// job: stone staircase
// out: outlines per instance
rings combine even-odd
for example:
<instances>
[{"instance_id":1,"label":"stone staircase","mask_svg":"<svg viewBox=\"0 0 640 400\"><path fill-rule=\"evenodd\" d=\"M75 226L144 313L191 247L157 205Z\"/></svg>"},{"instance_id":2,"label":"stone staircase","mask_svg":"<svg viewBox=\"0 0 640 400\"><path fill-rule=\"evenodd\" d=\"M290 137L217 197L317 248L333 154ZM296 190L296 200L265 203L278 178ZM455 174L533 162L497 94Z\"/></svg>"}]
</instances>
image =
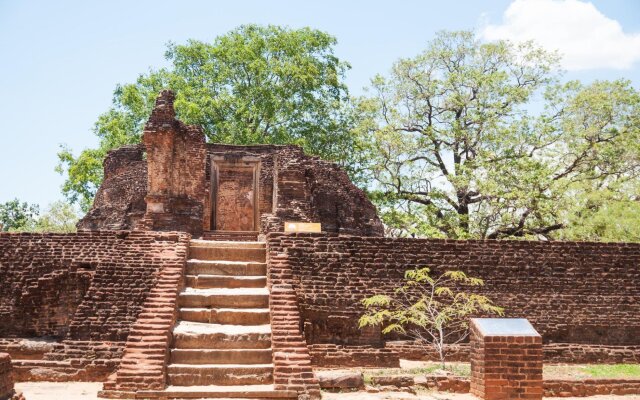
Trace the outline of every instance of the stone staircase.
<instances>
[{"instance_id":1,"label":"stone staircase","mask_svg":"<svg viewBox=\"0 0 640 400\"><path fill-rule=\"evenodd\" d=\"M190 246L190 258L187 263L185 288L178 298L179 316L173 331L173 340L167 374L168 387L163 391L146 391L138 394L143 396L169 398L296 398L296 392L274 390L273 381L274 370L271 343L271 331L269 309L269 293L266 283L265 243L256 242L192 240Z\"/></svg>"}]
</instances>

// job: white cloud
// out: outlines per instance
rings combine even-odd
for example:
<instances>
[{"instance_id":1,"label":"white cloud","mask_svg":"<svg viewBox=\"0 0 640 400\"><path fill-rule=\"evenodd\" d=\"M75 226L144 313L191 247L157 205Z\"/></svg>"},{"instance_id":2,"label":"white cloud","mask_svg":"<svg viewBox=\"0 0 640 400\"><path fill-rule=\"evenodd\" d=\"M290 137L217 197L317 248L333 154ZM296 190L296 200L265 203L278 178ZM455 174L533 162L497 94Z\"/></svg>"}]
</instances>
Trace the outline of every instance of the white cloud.
<instances>
[{"instance_id":1,"label":"white cloud","mask_svg":"<svg viewBox=\"0 0 640 400\"><path fill-rule=\"evenodd\" d=\"M562 66L568 70L578 70L602 68L629 69L640 59L640 33L625 33L619 22L604 15L591 3L575 0L514 0L504 13L502 23L497 25L487 24L480 30L481 37L486 40L507 39L515 41L533 40L547 49L559 51L563 56Z\"/></svg>"}]
</instances>

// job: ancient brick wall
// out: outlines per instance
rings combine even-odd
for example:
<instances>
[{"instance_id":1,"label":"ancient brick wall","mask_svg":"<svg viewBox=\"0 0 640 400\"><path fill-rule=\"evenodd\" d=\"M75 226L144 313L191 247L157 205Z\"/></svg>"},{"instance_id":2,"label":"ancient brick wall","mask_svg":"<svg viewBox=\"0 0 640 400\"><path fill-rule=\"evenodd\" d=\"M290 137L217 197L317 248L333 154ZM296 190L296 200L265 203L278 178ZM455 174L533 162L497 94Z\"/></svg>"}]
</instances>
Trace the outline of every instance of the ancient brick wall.
<instances>
[{"instance_id":1,"label":"ancient brick wall","mask_svg":"<svg viewBox=\"0 0 640 400\"><path fill-rule=\"evenodd\" d=\"M347 235L370 236L383 236L383 226L377 215L376 209L363 192L351 182L346 172L333 163L305 155L299 146L283 146L277 155L274 174L275 186L275 205L273 213L263 218L263 233L284 231L284 221L313 222L321 222L323 232L332 232Z\"/></svg>"},{"instance_id":2,"label":"ancient brick wall","mask_svg":"<svg viewBox=\"0 0 640 400\"><path fill-rule=\"evenodd\" d=\"M116 229L183 230L198 236L204 230L213 230L211 223L211 156L233 159L253 157L259 160L258 197L259 230L263 233L284 231L284 221L320 222L324 231L357 236L383 236L383 228L373 205L362 191L351 183L346 173L335 164L305 155L300 147L269 145L240 146L215 144L204 144L201 133L176 121L164 125L156 120L148 129L146 145L126 146L109 153L104 164L105 179L96 196L92 208L77 226L83 230ZM168 124L173 130L166 131L159 128Z\"/></svg>"},{"instance_id":3,"label":"ancient brick wall","mask_svg":"<svg viewBox=\"0 0 640 400\"><path fill-rule=\"evenodd\" d=\"M375 293L389 292L401 282L406 269L428 266L434 270L459 269L485 280L485 285L480 291L505 308L507 317L526 317L542 335L545 343L559 343L594 344L612 346L640 346L640 301L640 244L506 241L461 241L346 237L318 234L270 234L267 241L269 252L286 258L292 272L291 280L297 293L304 332L308 344L334 344L348 346L368 345L381 348L385 340L377 330L358 330L357 321L362 312L360 300Z\"/></svg>"},{"instance_id":4,"label":"ancient brick wall","mask_svg":"<svg viewBox=\"0 0 640 400\"><path fill-rule=\"evenodd\" d=\"M147 207L142 229L165 231L185 231L200 237L203 230L204 220L206 149L204 134L200 127L186 125L176 119L173 103L175 96L173 92L164 89L158 96L155 107L145 127L143 139L147 155L148 180L146 197Z\"/></svg>"},{"instance_id":5,"label":"ancient brick wall","mask_svg":"<svg viewBox=\"0 0 640 400\"><path fill-rule=\"evenodd\" d=\"M14 393L14 383L11 374L11 359L8 353L0 353L0 399L7 399L12 397Z\"/></svg>"},{"instance_id":6,"label":"ancient brick wall","mask_svg":"<svg viewBox=\"0 0 640 400\"><path fill-rule=\"evenodd\" d=\"M83 230L124 230L133 229L144 215L146 208L145 200L147 183L147 164L144 158L144 145L132 145L118 148L109 152L103 163L104 173L103 183L97 192L91 209L84 218L79 221L77 228Z\"/></svg>"},{"instance_id":7,"label":"ancient brick wall","mask_svg":"<svg viewBox=\"0 0 640 400\"><path fill-rule=\"evenodd\" d=\"M186 260L188 235L175 233L111 231L70 234L0 234L0 321L0 337L34 337L53 336L64 341L42 357L46 360L60 362L51 364L61 368L61 372L71 379L88 379L76 372L91 363L102 377L117 366L118 360L99 361L100 354L109 358L114 354L119 357L132 326L137 319L161 269L173 266L182 268ZM41 366L38 360L24 365L23 377L30 380L39 378L29 375L30 366ZM73 366L68 362L75 359Z\"/></svg>"},{"instance_id":8,"label":"ancient brick wall","mask_svg":"<svg viewBox=\"0 0 640 400\"><path fill-rule=\"evenodd\" d=\"M243 146L208 144L208 155L236 158L253 156L259 159L260 171L258 186L259 194L258 198L261 234L284 231L284 222L289 220L303 222L321 222L323 231L348 235L371 236L383 236L383 226L377 215L375 207L368 199L362 190L353 185L344 171L336 165L305 154L299 146L259 145ZM211 176L207 175L207 190L210 191ZM210 174L210 165L206 172Z\"/></svg>"},{"instance_id":9,"label":"ancient brick wall","mask_svg":"<svg viewBox=\"0 0 640 400\"><path fill-rule=\"evenodd\" d=\"M270 311L271 337L271 344L273 352L274 374L274 386L276 390L291 390L307 394L310 399L320 399L320 388L311 366L311 358L299 325L300 319L299 306L295 292L292 285L292 273L286 257L281 253L267 251L268 270L267 275L267 283L270 293L269 305Z\"/></svg>"}]
</instances>

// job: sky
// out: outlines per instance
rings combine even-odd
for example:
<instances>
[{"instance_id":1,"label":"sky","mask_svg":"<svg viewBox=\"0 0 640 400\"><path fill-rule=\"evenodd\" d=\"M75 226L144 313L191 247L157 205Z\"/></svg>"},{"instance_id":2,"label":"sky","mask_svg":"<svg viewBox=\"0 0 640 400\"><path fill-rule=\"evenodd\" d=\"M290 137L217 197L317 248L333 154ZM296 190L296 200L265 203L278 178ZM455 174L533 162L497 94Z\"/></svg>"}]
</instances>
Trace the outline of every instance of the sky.
<instances>
[{"instance_id":1,"label":"sky","mask_svg":"<svg viewBox=\"0 0 640 400\"><path fill-rule=\"evenodd\" d=\"M328 32L338 39L336 55L352 65L346 80L352 94L359 95L375 74L387 72L398 58L418 55L439 30L475 30L483 40L510 39L515 41L533 39L548 49L559 49L564 56L565 79L578 79L588 82L598 79L630 79L635 87L640 89L640 1L634 0L538 0L376 1L372 0L260 1L118 1L18 1L0 0L0 118L3 122L0 132L0 203L16 198L43 206L63 198L60 189L65 178L54 171L60 144L66 144L77 154L83 149L96 146L97 140L91 130L98 116L109 108L116 85L133 82L139 74L167 65L164 56L166 42L184 43L188 38L209 41L240 25L250 23L284 25L294 28L307 26Z\"/></svg>"}]
</instances>

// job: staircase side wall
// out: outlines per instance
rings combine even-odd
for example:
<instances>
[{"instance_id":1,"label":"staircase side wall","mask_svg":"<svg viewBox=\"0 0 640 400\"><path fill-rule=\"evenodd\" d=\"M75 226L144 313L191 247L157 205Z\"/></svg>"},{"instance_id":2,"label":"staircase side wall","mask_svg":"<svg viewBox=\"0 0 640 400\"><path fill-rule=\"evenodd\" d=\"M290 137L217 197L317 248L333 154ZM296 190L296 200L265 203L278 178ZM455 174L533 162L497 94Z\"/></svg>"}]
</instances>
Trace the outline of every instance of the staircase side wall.
<instances>
[{"instance_id":1,"label":"staircase side wall","mask_svg":"<svg viewBox=\"0 0 640 400\"><path fill-rule=\"evenodd\" d=\"M277 250L273 251L267 248L267 284L270 291L270 305L274 375L274 385L276 390L287 390L296 391L301 395L316 399L320 399L320 389L318 381L313 372L309 352L300 328L300 317L296 293L293 288L292 275L286 256Z\"/></svg>"},{"instance_id":2,"label":"staircase side wall","mask_svg":"<svg viewBox=\"0 0 640 400\"><path fill-rule=\"evenodd\" d=\"M0 337L10 344L10 338L53 338L63 342L44 355L45 360L68 362L60 374L49 374L47 378L57 380L102 380L117 367L122 348L157 281L159 272L170 266L182 268L186 260L188 235L177 233L114 231L96 231L71 234L0 233L0 306ZM38 370L44 372L35 359L33 365L27 363L16 372L24 380L47 379L46 373L41 377L34 375Z\"/></svg>"}]
</instances>

